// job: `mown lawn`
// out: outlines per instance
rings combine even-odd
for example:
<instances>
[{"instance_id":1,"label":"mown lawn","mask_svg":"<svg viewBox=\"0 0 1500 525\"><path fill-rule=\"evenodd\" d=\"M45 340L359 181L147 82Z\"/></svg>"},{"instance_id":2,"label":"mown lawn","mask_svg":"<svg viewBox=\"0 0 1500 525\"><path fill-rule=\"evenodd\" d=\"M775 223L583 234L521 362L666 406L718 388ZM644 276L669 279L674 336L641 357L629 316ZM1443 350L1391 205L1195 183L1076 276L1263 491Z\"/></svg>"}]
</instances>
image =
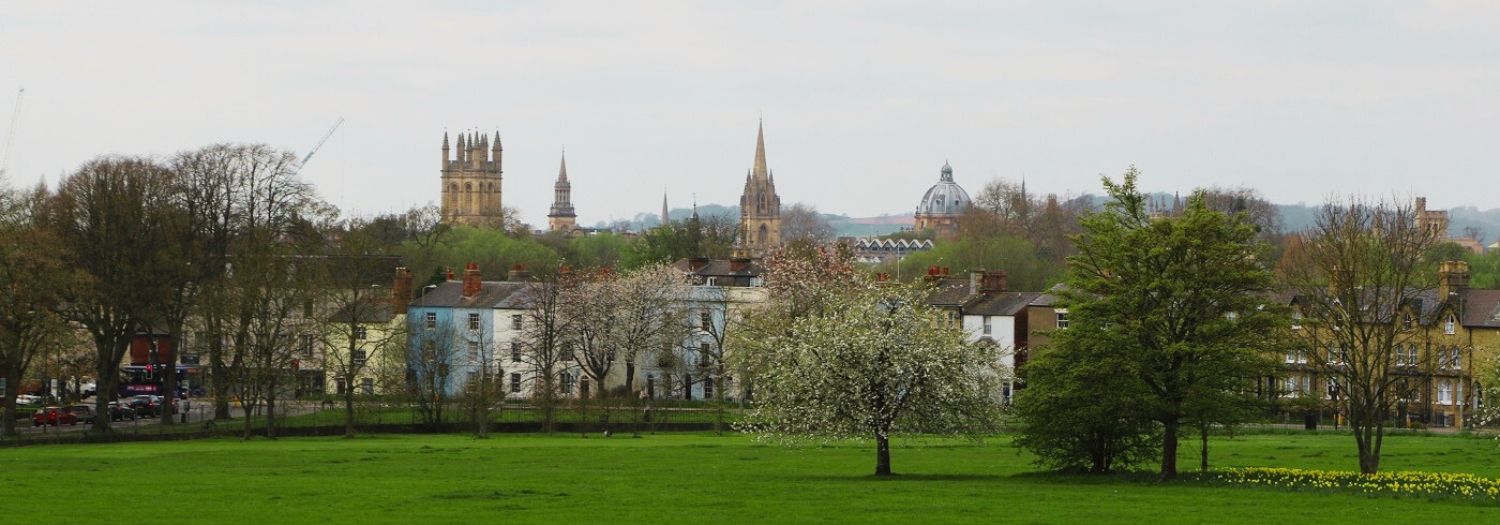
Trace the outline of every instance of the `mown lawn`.
<instances>
[{"instance_id":1,"label":"mown lawn","mask_svg":"<svg viewBox=\"0 0 1500 525\"><path fill-rule=\"evenodd\" d=\"M9 523L823 523L1281 523L1379 523L1442 519L1486 523L1500 521L1500 506L1469 501L1382 497L1184 482L1168 484L1149 482L1149 476L1069 476L1037 473L1003 436L984 445L947 441L905 443L893 451L894 478L874 479L871 447L790 448L759 444L744 436L679 434L632 437L503 435L482 439L459 435L384 436L241 441L228 438L186 442L48 446L0 450L0 514ZM1354 466L1352 438L1345 434L1250 434L1212 442L1216 466L1280 466L1347 470ZM1500 451L1493 440L1453 436L1400 436L1387 439L1386 469L1464 472L1500 478ZM1185 442L1183 464L1196 466L1196 447Z\"/></svg>"}]
</instances>

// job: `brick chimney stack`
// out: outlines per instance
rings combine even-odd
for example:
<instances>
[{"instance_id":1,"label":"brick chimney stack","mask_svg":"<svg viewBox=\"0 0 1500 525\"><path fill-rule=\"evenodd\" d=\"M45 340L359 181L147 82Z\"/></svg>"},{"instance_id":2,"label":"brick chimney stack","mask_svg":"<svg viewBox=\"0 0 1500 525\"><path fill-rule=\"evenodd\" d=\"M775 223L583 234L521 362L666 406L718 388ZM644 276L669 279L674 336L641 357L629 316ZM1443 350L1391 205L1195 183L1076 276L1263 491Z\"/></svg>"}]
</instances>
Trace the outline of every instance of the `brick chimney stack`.
<instances>
[{"instance_id":1,"label":"brick chimney stack","mask_svg":"<svg viewBox=\"0 0 1500 525\"><path fill-rule=\"evenodd\" d=\"M397 267L392 289L392 310L393 314L399 315L405 312L413 296L411 272L405 267Z\"/></svg>"},{"instance_id":2,"label":"brick chimney stack","mask_svg":"<svg viewBox=\"0 0 1500 525\"><path fill-rule=\"evenodd\" d=\"M462 296L466 298L475 296L480 290L482 281L479 269L477 263L468 263L464 271L463 275Z\"/></svg>"},{"instance_id":3,"label":"brick chimney stack","mask_svg":"<svg viewBox=\"0 0 1500 525\"><path fill-rule=\"evenodd\" d=\"M509 273L507 279L510 281L523 281L529 279L530 276L524 264L518 263L513 266L513 267Z\"/></svg>"},{"instance_id":4,"label":"brick chimney stack","mask_svg":"<svg viewBox=\"0 0 1500 525\"><path fill-rule=\"evenodd\" d=\"M983 281L980 288L981 292L987 294L996 294L1006 292L1007 284L1007 273L1003 271L988 271L983 273Z\"/></svg>"},{"instance_id":5,"label":"brick chimney stack","mask_svg":"<svg viewBox=\"0 0 1500 525\"><path fill-rule=\"evenodd\" d=\"M752 259L740 257L735 257L730 260L730 270L736 272L744 270L750 263Z\"/></svg>"},{"instance_id":6,"label":"brick chimney stack","mask_svg":"<svg viewBox=\"0 0 1500 525\"><path fill-rule=\"evenodd\" d=\"M1451 295L1457 293L1460 289L1469 287L1469 269L1466 261L1442 261L1438 270L1439 288L1439 300L1445 300Z\"/></svg>"}]
</instances>

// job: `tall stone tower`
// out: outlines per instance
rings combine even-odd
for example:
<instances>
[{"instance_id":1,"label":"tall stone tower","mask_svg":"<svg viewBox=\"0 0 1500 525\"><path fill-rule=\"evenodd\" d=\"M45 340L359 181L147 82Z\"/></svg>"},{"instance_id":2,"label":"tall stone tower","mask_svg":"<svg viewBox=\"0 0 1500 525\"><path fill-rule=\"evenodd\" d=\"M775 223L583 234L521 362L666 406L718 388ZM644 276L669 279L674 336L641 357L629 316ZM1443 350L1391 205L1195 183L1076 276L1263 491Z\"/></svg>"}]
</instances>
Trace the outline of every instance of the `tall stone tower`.
<instances>
[{"instance_id":1,"label":"tall stone tower","mask_svg":"<svg viewBox=\"0 0 1500 525\"><path fill-rule=\"evenodd\" d=\"M753 166L747 176L740 203L741 214L739 238L740 247L753 256L764 256L769 250L781 246L780 201L775 189L774 178L767 167L763 131L763 123L758 128L757 143Z\"/></svg>"},{"instance_id":2,"label":"tall stone tower","mask_svg":"<svg viewBox=\"0 0 1500 525\"><path fill-rule=\"evenodd\" d=\"M557 182L554 187L554 201L550 209L548 216L549 231L560 231L568 234L576 229L576 215L570 199L571 186L567 178L565 153L562 158Z\"/></svg>"},{"instance_id":3,"label":"tall stone tower","mask_svg":"<svg viewBox=\"0 0 1500 525\"><path fill-rule=\"evenodd\" d=\"M455 154L450 156L449 136L445 131L442 146L441 180L442 186L441 212L445 223L477 227L502 227L502 149L499 134L495 132L493 146L488 137L482 134L467 133L458 135Z\"/></svg>"}]
</instances>

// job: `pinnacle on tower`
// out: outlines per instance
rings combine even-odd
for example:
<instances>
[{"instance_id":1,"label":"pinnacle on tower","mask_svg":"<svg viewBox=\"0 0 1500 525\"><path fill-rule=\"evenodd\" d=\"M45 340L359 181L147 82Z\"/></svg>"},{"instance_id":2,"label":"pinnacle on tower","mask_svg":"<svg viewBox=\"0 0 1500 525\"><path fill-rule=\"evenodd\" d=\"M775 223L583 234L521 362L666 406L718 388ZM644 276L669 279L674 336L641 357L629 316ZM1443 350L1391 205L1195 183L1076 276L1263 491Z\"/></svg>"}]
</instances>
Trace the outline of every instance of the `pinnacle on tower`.
<instances>
[{"instance_id":1,"label":"pinnacle on tower","mask_svg":"<svg viewBox=\"0 0 1500 525\"><path fill-rule=\"evenodd\" d=\"M564 151L561 160L559 174L559 183L563 183L567 182L566 160Z\"/></svg>"},{"instance_id":2,"label":"pinnacle on tower","mask_svg":"<svg viewBox=\"0 0 1500 525\"><path fill-rule=\"evenodd\" d=\"M442 157L441 168L446 171L449 168L450 156L450 147L448 134L445 129L443 136L443 140L441 149Z\"/></svg>"},{"instance_id":3,"label":"pinnacle on tower","mask_svg":"<svg viewBox=\"0 0 1500 525\"><path fill-rule=\"evenodd\" d=\"M663 197L662 207L661 214L661 224L665 225L669 224L669 212L666 192L664 190Z\"/></svg>"},{"instance_id":4,"label":"pinnacle on tower","mask_svg":"<svg viewBox=\"0 0 1500 525\"><path fill-rule=\"evenodd\" d=\"M757 143L753 171L753 175L757 178L764 178L768 177L763 131L763 122L758 124Z\"/></svg>"}]
</instances>

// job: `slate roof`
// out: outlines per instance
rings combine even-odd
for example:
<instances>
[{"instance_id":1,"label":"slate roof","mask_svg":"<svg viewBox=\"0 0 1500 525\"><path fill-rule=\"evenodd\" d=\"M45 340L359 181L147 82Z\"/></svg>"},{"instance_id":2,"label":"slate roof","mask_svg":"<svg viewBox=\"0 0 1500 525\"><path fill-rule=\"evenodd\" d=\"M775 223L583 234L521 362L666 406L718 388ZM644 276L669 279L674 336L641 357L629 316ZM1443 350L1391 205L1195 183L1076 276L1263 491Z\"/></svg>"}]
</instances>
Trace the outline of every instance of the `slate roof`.
<instances>
[{"instance_id":1,"label":"slate roof","mask_svg":"<svg viewBox=\"0 0 1500 525\"><path fill-rule=\"evenodd\" d=\"M959 308L964 315L1013 316L1022 310L1033 300L1041 294L1037 292L1005 292L985 294L972 291L970 277L947 277L940 279L930 291L927 300L928 305L943 308Z\"/></svg>"},{"instance_id":2,"label":"slate roof","mask_svg":"<svg viewBox=\"0 0 1500 525\"><path fill-rule=\"evenodd\" d=\"M1066 289L1066 285L1062 284L1057 284L1044 293L1040 294L1030 302L1028 306L1047 307L1051 307L1059 305L1062 300L1059 291Z\"/></svg>"},{"instance_id":3,"label":"slate roof","mask_svg":"<svg viewBox=\"0 0 1500 525\"><path fill-rule=\"evenodd\" d=\"M1461 322L1464 327L1479 327L1500 328L1500 290L1482 289L1462 289L1459 293L1464 306Z\"/></svg>"},{"instance_id":4,"label":"slate roof","mask_svg":"<svg viewBox=\"0 0 1500 525\"><path fill-rule=\"evenodd\" d=\"M535 283L512 281L482 281L480 290L472 297L462 297L463 281L447 281L411 302L409 306L418 307L472 308L507 308L499 305L512 303L506 302L513 296L518 294Z\"/></svg>"},{"instance_id":5,"label":"slate roof","mask_svg":"<svg viewBox=\"0 0 1500 525\"><path fill-rule=\"evenodd\" d=\"M731 270L731 260L717 259L708 260L704 265L696 271L690 271L691 259L682 259L670 265L676 269L694 275L708 277L723 277L738 276L753 277L764 274L764 269L758 260L750 260L741 270Z\"/></svg>"},{"instance_id":6,"label":"slate roof","mask_svg":"<svg viewBox=\"0 0 1500 525\"><path fill-rule=\"evenodd\" d=\"M964 314L998 316L1014 316L1023 310L1034 300L1043 294L1036 292L1007 292L988 296L981 295L963 307Z\"/></svg>"},{"instance_id":7,"label":"slate roof","mask_svg":"<svg viewBox=\"0 0 1500 525\"><path fill-rule=\"evenodd\" d=\"M930 292L927 301L929 305L943 307L958 307L964 304L970 297L970 279L966 276L961 278L948 277L940 279Z\"/></svg>"}]
</instances>

